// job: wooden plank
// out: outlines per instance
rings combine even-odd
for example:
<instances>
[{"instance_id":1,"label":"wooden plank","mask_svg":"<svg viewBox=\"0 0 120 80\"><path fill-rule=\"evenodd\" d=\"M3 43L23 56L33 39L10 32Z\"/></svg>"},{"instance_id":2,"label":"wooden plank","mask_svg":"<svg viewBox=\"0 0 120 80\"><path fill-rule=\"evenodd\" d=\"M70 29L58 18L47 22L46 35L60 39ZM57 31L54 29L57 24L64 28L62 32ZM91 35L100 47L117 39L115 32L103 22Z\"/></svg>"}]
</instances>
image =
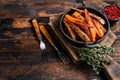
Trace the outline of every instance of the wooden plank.
<instances>
[{"instance_id":1,"label":"wooden plank","mask_svg":"<svg viewBox=\"0 0 120 80\"><path fill-rule=\"evenodd\" d=\"M106 70L105 74L107 74L108 79L111 80L119 80L120 78L119 73L120 75L120 65L114 60L109 56L108 55L109 59L113 62L109 65L107 65L103 64L104 68L105 66L105 72Z\"/></svg>"},{"instance_id":2,"label":"wooden plank","mask_svg":"<svg viewBox=\"0 0 120 80\"><path fill-rule=\"evenodd\" d=\"M109 34L105 37L106 38L99 43L102 45L112 46L115 41L117 38L117 37L111 30L107 33Z\"/></svg>"},{"instance_id":3,"label":"wooden plank","mask_svg":"<svg viewBox=\"0 0 120 80\"><path fill-rule=\"evenodd\" d=\"M17 17L34 17L38 16L38 15L43 17L44 16L53 16L54 14L58 14L63 12L71 7L73 3L73 0L66 0L68 1L61 0L53 1L55 0L38 1L40 0L34 1L30 0L20 1L14 1L16 0L12 1L14 0L10 1L5 1L1 0L0 7L1 5L0 10L0 16L1 18L4 17L2 18L7 17L7 18L10 17L8 18L12 17L10 18Z\"/></svg>"},{"instance_id":4,"label":"wooden plank","mask_svg":"<svg viewBox=\"0 0 120 80\"><path fill-rule=\"evenodd\" d=\"M56 0L58 1L50 0L43 1L41 0L34 0L36 1L28 0L24 0L26 1L18 0L20 1L16 0L1 0L0 3L0 16L1 18L4 17L2 18L7 17L7 18L10 17L8 18L12 17L10 18L17 17L30 17L43 16L41 17L46 16L51 16L56 15L62 13L67 10L71 8L72 6L73 8L73 0ZM90 6L96 9L100 7L102 7L108 4L103 1L105 0L93 0L92 2L89 0L85 0L87 4L87 6ZM116 0L118 1L116 1L119 6L120 2L120 1ZM80 5L78 4L78 6L82 6Z\"/></svg>"},{"instance_id":5,"label":"wooden plank","mask_svg":"<svg viewBox=\"0 0 120 80\"><path fill-rule=\"evenodd\" d=\"M3 43L1 44L0 45L0 51L1 53L8 52L15 52L20 51L18 52L24 51L28 51L28 53L31 51L40 51L41 54L41 52L39 48L39 41L37 39L34 29L31 24L29 20L31 20L31 18L3 18L5 19L0 19L0 33L1 31L0 38L0 43ZM43 40L46 44L47 46L51 45L45 40L45 37L43 37ZM53 48L48 47L51 49Z\"/></svg>"},{"instance_id":6,"label":"wooden plank","mask_svg":"<svg viewBox=\"0 0 120 80\"><path fill-rule=\"evenodd\" d=\"M119 76L120 72L120 65L116 62L114 56L115 58L116 51L113 55L114 57L108 56L110 55L107 56L108 58L109 59L113 62L109 65L103 64L104 68L105 66L105 70L106 72L105 73L107 76L109 80L119 80L120 78ZM117 38L117 36L110 30L107 37L99 44L110 46L112 46L115 41ZM118 54L117 56L119 57Z\"/></svg>"}]
</instances>

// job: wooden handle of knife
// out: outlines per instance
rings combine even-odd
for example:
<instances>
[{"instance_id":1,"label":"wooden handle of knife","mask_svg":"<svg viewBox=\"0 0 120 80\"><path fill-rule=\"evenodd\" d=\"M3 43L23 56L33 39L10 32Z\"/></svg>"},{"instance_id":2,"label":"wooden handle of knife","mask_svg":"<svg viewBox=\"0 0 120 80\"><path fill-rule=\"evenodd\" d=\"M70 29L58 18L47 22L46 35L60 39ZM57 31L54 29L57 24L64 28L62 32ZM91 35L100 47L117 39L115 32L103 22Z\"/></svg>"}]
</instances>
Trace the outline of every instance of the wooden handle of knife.
<instances>
[{"instance_id":1,"label":"wooden handle of knife","mask_svg":"<svg viewBox=\"0 0 120 80\"><path fill-rule=\"evenodd\" d=\"M40 31L38 25L38 24L36 19L33 19L32 22L33 25L37 36L39 40L41 37Z\"/></svg>"},{"instance_id":2,"label":"wooden handle of knife","mask_svg":"<svg viewBox=\"0 0 120 80\"><path fill-rule=\"evenodd\" d=\"M54 42L52 38L46 29L43 25L40 25L39 27L42 33L43 33L50 43L51 44L55 43Z\"/></svg>"}]
</instances>

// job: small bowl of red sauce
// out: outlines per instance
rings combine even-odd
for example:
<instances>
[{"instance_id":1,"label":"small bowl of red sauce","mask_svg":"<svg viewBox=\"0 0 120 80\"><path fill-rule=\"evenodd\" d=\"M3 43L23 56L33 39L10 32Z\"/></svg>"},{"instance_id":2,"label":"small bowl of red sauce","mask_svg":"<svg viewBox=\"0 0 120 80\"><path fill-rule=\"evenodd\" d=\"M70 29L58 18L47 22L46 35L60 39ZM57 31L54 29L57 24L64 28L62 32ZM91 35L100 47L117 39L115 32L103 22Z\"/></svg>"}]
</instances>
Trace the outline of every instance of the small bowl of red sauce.
<instances>
[{"instance_id":1,"label":"small bowl of red sauce","mask_svg":"<svg viewBox=\"0 0 120 80\"><path fill-rule=\"evenodd\" d=\"M111 4L106 6L105 6L103 10L104 13L107 17L110 22L115 22L119 20L120 20L120 9L117 5Z\"/></svg>"}]
</instances>

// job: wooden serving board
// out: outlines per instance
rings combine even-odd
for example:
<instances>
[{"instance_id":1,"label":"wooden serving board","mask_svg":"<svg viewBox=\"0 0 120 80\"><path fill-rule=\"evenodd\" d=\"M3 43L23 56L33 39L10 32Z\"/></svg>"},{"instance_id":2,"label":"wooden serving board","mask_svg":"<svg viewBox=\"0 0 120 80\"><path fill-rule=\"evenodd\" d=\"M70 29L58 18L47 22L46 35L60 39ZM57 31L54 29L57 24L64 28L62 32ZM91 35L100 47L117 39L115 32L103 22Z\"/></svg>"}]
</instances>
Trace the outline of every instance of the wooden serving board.
<instances>
[{"instance_id":1,"label":"wooden serving board","mask_svg":"<svg viewBox=\"0 0 120 80\"><path fill-rule=\"evenodd\" d=\"M65 38L64 40L64 37L61 32L59 28L59 16L53 16L55 17L50 17L50 23L49 24L53 34L54 34L54 36L58 41L58 42L62 47L66 53L69 53L67 54L71 56L70 57L74 63L79 63L80 61L76 53L73 49L73 45L69 43ZM112 59L113 58L108 55L108 58L111 59L112 63L113 64L108 65L104 64L102 65L106 68L104 72L108 78L110 80L120 80L120 75L119 77L120 71L120 66L117 62ZM115 34L110 30L107 37L101 42L100 43L100 44L109 46L113 46L112 45L116 39L117 38Z\"/></svg>"}]
</instances>

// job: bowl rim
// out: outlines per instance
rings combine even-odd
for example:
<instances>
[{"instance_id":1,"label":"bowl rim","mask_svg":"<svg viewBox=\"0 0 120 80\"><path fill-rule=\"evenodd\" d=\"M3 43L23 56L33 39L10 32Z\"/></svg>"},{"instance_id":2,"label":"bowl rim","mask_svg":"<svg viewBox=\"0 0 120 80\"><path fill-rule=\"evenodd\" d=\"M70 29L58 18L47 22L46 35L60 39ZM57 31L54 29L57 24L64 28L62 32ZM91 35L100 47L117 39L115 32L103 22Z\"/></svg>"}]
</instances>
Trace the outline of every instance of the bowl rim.
<instances>
[{"instance_id":1,"label":"bowl rim","mask_svg":"<svg viewBox=\"0 0 120 80\"><path fill-rule=\"evenodd\" d=\"M89 47L90 44L91 45L95 45L102 41L107 35L110 29L110 24L108 18L105 16L107 15L105 15L101 12L95 9L90 7L83 6L81 7L80 6L76 7L78 9L83 8L84 9L85 8L89 9L94 10L104 17L106 22L108 26L106 27L108 27L107 30L107 31L102 38L99 39L94 42L86 42L75 40L74 40L69 36L67 35L63 29L62 25L63 21L63 19L65 15L66 14L71 10L73 10L71 8L64 12L60 19L60 29L62 32L62 33L67 39L68 40L72 43L76 44L80 44L87 47ZM93 47L94 47L95 46L93 46ZM88 45L88 46L87 46L87 45Z\"/></svg>"},{"instance_id":2,"label":"bowl rim","mask_svg":"<svg viewBox=\"0 0 120 80\"><path fill-rule=\"evenodd\" d=\"M104 10L105 8L110 6L113 5L115 5L120 11L120 7L115 4L108 4L104 6L102 12L103 10L104 15L110 20L112 21L116 21L120 20L120 15L118 18L114 19L112 19L108 17L107 16Z\"/></svg>"}]
</instances>

